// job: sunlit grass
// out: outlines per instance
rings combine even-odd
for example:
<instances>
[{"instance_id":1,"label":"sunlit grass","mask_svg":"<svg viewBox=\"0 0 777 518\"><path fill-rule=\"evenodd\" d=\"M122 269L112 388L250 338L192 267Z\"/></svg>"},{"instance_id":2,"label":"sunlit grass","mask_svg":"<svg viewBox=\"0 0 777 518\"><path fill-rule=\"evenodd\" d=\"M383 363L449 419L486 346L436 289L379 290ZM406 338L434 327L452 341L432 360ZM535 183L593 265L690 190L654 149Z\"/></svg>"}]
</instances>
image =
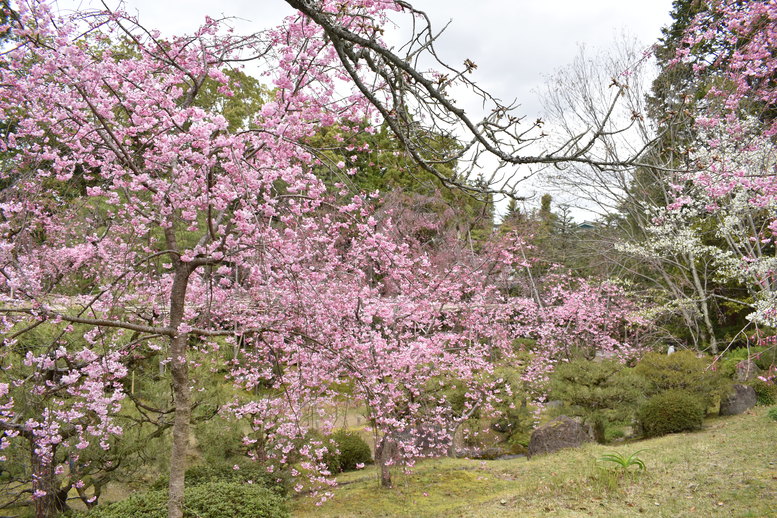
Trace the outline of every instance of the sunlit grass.
<instances>
[{"instance_id":1,"label":"sunlit grass","mask_svg":"<svg viewBox=\"0 0 777 518\"><path fill-rule=\"evenodd\" d=\"M747 415L707 420L702 432L678 434L616 447L591 444L581 448L527 460L523 458L499 461L474 461L458 459L440 459L420 463L407 474L396 473L394 490L379 489L375 467L342 475L334 499L318 507L310 497L299 497L292 503L295 517L424 517L571 516L719 516L758 517L777 516L777 424L766 418L766 409L760 408ZM615 450L628 453L638 449L647 469L637 472L622 472L604 469L597 465L596 459Z\"/></svg>"}]
</instances>

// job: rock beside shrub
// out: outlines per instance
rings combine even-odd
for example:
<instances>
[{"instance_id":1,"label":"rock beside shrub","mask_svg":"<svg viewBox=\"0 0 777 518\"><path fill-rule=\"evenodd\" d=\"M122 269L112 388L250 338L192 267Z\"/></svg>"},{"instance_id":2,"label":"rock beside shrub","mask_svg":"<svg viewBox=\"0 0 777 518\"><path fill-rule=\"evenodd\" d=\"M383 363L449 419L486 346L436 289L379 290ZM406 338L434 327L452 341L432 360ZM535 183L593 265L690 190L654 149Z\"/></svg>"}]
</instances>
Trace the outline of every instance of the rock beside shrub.
<instances>
[{"instance_id":1,"label":"rock beside shrub","mask_svg":"<svg viewBox=\"0 0 777 518\"><path fill-rule=\"evenodd\" d=\"M528 447L528 456L550 453L566 448L578 447L587 442L593 441L588 428L571 418L566 416L560 416L539 427L532 432L530 441Z\"/></svg>"},{"instance_id":2,"label":"rock beside shrub","mask_svg":"<svg viewBox=\"0 0 777 518\"><path fill-rule=\"evenodd\" d=\"M753 380L757 378L761 372L761 371L755 362L749 359L745 359L737 364L735 368L735 376L737 381L741 382L745 382Z\"/></svg>"},{"instance_id":3,"label":"rock beside shrub","mask_svg":"<svg viewBox=\"0 0 777 518\"><path fill-rule=\"evenodd\" d=\"M723 416L736 415L743 413L756 405L757 401L757 395L753 387L747 385L735 384L731 392L721 399L719 415Z\"/></svg>"}]
</instances>

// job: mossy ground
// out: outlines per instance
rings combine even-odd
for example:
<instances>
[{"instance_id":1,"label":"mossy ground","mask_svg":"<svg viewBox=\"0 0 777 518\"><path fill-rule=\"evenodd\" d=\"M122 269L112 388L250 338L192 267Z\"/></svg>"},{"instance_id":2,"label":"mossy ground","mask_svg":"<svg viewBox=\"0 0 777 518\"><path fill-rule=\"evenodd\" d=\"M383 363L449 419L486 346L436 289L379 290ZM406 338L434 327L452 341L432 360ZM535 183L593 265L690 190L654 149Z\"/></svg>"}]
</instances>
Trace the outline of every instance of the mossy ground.
<instances>
[{"instance_id":1,"label":"mossy ground","mask_svg":"<svg viewBox=\"0 0 777 518\"><path fill-rule=\"evenodd\" d=\"M458 459L440 459L421 462L408 473L394 473L395 489L379 489L374 467L341 476L333 499L318 507L311 497L297 497L292 504L295 517L525 517L553 515L557 517L626 516L676 517L681 516L762 517L777 516L777 424L766 417L766 408L760 407L745 415L707 420L701 432L679 434L643 441L603 446L594 444L528 460L524 458L498 461L477 461ZM645 472L620 473L597 464L596 459L603 454L616 451L627 455L645 448L639 455L648 467Z\"/></svg>"}]
</instances>

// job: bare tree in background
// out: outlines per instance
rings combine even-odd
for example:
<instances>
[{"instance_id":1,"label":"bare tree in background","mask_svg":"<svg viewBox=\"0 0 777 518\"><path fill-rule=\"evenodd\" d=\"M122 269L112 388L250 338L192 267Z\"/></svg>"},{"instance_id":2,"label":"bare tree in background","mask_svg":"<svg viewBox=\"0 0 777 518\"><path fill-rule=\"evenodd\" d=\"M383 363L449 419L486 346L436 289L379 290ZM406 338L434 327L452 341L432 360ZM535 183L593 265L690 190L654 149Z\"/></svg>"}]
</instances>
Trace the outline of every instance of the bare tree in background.
<instances>
[{"instance_id":1,"label":"bare tree in background","mask_svg":"<svg viewBox=\"0 0 777 518\"><path fill-rule=\"evenodd\" d=\"M606 264L610 275L626 275L656 290L656 298L663 301L666 312L680 317L687 328L694 347L701 348L706 342L713 351L717 350L712 287L714 270L711 258L682 251L656 253L650 247L653 218L675 199L671 184L683 182L679 177L693 166L687 160L688 136L680 134L687 125L689 114L683 111L661 114L661 121L649 115L649 89L658 72L649 53L635 41L623 35L610 50L591 56L584 47L571 65L558 71L547 83L542 95L550 126L558 130L554 138L566 142L587 127L599 126L605 129L588 152L593 158L587 163L573 162L556 164L555 168L544 171L545 177L556 190L574 198L573 204L592 212L610 225L602 225L589 232L581 245L584 253L597 257L596 263Z\"/></svg>"},{"instance_id":2,"label":"bare tree in background","mask_svg":"<svg viewBox=\"0 0 777 518\"><path fill-rule=\"evenodd\" d=\"M551 165L572 164L595 169L614 170L638 164L645 148L636 148L623 157L609 151L611 139L634 126L634 120L626 120L624 127L617 127L624 120L613 118L621 99L631 97L628 81L601 76L593 79L602 81L601 87L612 93L605 106L596 106L597 117L584 120L562 138L550 142L543 130L544 120L528 120L516 112L517 102L505 103L479 86L471 77L478 65L466 58L459 67L443 61L436 52L435 43L442 33L435 30L428 15L407 2L398 0L400 24L410 17L412 35L403 46L395 50L386 46L381 39L385 21L370 15L361 16L355 24L352 11L329 12L323 2L312 0L285 0L289 5L321 27L336 51L346 71L360 92L370 100L412 159L446 186L460 188L476 195L486 193L514 197L518 184L534 173L514 174L517 166L547 167ZM455 88L457 92L468 91L479 99L486 114L481 120L474 119L460 107L449 93ZM460 143L452 154L442 154L431 145L430 137L435 134L455 139ZM486 156L494 157L498 164L475 186L465 180L474 177ZM461 167L458 175L453 178L442 173L437 166L457 159Z\"/></svg>"}]
</instances>

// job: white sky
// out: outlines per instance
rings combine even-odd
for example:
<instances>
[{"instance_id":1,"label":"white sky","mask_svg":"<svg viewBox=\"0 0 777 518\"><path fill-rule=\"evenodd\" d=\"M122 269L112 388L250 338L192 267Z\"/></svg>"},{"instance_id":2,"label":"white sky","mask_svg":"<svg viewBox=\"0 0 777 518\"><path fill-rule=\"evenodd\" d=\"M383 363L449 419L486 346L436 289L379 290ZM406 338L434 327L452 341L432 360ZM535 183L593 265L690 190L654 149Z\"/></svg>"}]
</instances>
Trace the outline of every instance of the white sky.
<instances>
[{"instance_id":1,"label":"white sky","mask_svg":"<svg viewBox=\"0 0 777 518\"><path fill-rule=\"evenodd\" d=\"M581 43L591 48L607 48L617 34L624 31L649 46L660 36L660 28L670 22L671 0L413 0L413 5L427 13L437 29L451 23L438 42L438 49L445 60L458 65L467 57L479 65L473 77L504 101L519 100L525 114L531 117L540 115L541 110L532 92L541 86L544 77L573 60ZM139 13L141 22L169 34L193 31L207 16L233 16L247 20L237 26L238 30L251 31L272 26L292 11L283 0L191 0L181 1L159 0L125 0L126 10ZM95 7L101 5L95 0L63 0L58 3L64 9L79 5ZM116 5L119 0L107 0L108 5Z\"/></svg>"},{"instance_id":2,"label":"white sky","mask_svg":"<svg viewBox=\"0 0 777 518\"><path fill-rule=\"evenodd\" d=\"M451 22L437 43L438 52L448 63L460 65L466 57L479 65L472 78L505 103L517 100L521 106L519 113L532 120L542 115L542 109L535 93L542 87L546 77L573 60L582 44L591 50L609 48L618 34L625 33L648 46L658 39L661 27L670 23L671 0L414 0L412 5L425 11L438 29ZM250 32L273 26L292 11L283 0L186 0L125 0L125 8L132 13L137 12L143 24L169 34L191 32L200 25L206 15L238 17L246 21L235 25L238 31ZM99 7L99 2L92 0L62 0L58 3L63 10L77 6ZM109 5L117 5L118 0L106 0Z\"/></svg>"}]
</instances>

